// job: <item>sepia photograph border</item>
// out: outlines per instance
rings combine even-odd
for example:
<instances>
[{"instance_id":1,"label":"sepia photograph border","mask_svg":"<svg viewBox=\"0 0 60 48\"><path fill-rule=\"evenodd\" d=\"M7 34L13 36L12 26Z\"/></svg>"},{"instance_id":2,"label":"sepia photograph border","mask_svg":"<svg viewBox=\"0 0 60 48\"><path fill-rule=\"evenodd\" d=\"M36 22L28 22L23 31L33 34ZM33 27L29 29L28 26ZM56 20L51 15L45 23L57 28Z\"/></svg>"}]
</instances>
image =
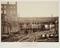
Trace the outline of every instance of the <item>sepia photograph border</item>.
<instances>
[{"instance_id":1,"label":"sepia photograph border","mask_svg":"<svg viewBox=\"0 0 60 48\"><path fill-rule=\"evenodd\" d=\"M40 48L41 47L41 48L60 48L60 33L59 33L59 42L1 42L1 12L0 12L0 46L1 48ZM60 1L57 0L53 0L53 1L58 1L59 3L58 5L59 5L59 31L60 31ZM13 1L13 2L16 1L16 0L14 0L14 1L13 0L10 0L12 2ZM22 0L22 1L25 1L25 0ZM0 1L0 4L1 4L1 1ZM6 0L7 2L8 0ZM1 5L0 5L1 8ZM38 1L40 1L38 0ZM0 10L1 11L1 9ZM18 1L18 0L17 0ZM20 0L21 1L21 0ZM26 0L27 1L27 0ZM31 0L32 1L32 0ZM34 0L33 0L34 1ZM36 1L37 1L37 0ZM44 1L44 0L43 0ZM47 0L46 1L47 1ZM51 0L52 1L52 0Z\"/></svg>"}]
</instances>

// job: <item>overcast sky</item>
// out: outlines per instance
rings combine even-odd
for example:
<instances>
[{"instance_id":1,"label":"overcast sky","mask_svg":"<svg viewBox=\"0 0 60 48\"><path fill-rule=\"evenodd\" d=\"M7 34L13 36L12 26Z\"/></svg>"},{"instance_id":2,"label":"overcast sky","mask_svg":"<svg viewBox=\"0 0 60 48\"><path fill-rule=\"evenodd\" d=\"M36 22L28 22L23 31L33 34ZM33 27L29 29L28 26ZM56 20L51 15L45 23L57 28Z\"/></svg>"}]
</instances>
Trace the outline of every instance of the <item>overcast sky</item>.
<instances>
[{"instance_id":1,"label":"overcast sky","mask_svg":"<svg viewBox=\"0 0 60 48\"><path fill-rule=\"evenodd\" d=\"M17 13L18 17L45 17L58 16L58 11L59 13L58 8L59 8L58 5L59 7L58 3L59 5L58 1L18 1L17 4ZM8 3L6 2L1 2L4 3ZM11 2L9 3L13 3L15 2Z\"/></svg>"},{"instance_id":2,"label":"overcast sky","mask_svg":"<svg viewBox=\"0 0 60 48\"><path fill-rule=\"evenodd\" d=\"M17 7L18 10L17 11L19 17L42 17L46 16L47 17L51 17L51 15L56 16L58 16L58 2L56 1L38 1L36 2L32 1L34 2L30 1L31 2L25 1L21 1L23 2L18 2Z\"/></svg>"}]
</instances>

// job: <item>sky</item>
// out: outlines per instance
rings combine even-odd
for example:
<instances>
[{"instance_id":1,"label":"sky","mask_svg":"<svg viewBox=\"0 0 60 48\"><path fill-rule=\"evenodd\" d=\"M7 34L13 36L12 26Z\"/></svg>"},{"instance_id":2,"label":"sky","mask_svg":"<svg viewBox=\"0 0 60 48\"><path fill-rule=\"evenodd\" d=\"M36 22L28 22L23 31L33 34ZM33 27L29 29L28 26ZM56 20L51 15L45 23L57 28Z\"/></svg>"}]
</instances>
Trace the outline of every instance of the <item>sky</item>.
<instances>
[{"instance_id":1,"label":"sky","mask_svg":"<svg viewBox=\"0 0 60 48\"><path fill-rule=\"evenodd\" d=\"M36 2L32 1L21 1L23 2L18 2L17 5L17 13L18 17L49 17L54 16L52 17L58 16L58 2L56 1L34 1Z\"/></svg>"},{"instance_id":2,"label":"sky","mask_svg":"<svg viewBox=\"0 0 60 48\"><path fill-rule=\"evenodd\" d=\"M46 42L40 42L39 44L38 42L35 43L33 42L33 43L31 43L29 42L29 43L24 43L24 42L21 43L21 42L14 42L13 44L12 42L7 42L7 43L2 42L2 43L0 42L0 48L17 48L18 47L18 48L40 48L41 47L41 48L49 48L50 47L50 48L59 48L60 47L60 43L57 42L57 43L55 43L53 42L53 43L49 42L49 43L46 43ZM22 7L20 7L20 5L22 6L22 4L24 4L24 6L27 6L26 8L28 7L25 2L25 4L24 3L21 4L21 3L18 3L18 10L17 11L18 11L18 16L21 16L24 17L25 16L26 17L29 15L29 16L33 14L30 13L30 14L28 14L28 15L24 13L22 13L21 11L24 10L24 12L26 12L26 13L30 11L26 9L28 11L25 11L25 9L22 9ZM58 3L57 2L52 4L52 5L49 5L49 6L52 6L53 5L53 6L57 6L56 8L55 7L53 9L55 9L56 13L54 13L54 15L58 15ZM50 16L51 15L50 13L49 14L47 13L46 14L48 14L48 15L44 15L44 13L41 15L48 16L48 15ZM1 29L0 29L0 36L1 36ZM0 23L1 23L1 17L0 17ZM9 0L9 1L14 1L14 0ZM1 24L0 24L0 28L1 28ZM60 38L59 38L59 41L60 41ZM27 3L29 5L29 3ZM25 7L23 7L23 8L25 8ZM1 9L0 9L1 12ZM53 10L50 10L53 11ZM21 15L20 12L21 12ZM60 34L59 37L60 37ZM1 5L0 6L1 7ZM48 12L46 11L46 12ZM0 12L0 13L2 13ZM0 40L1 41L1 39ZM1 0L0 0L1 1ZM3 1L4 1L4 0ZM35 1L35 0L34 1ZM52 0L51 0L52 1ZM54 0L55 1L55 0ZM1 4L1 3L0 3ZM30 3L31 4L31 3ZM43 3L42 4L43 4ZM48 3L49 4L49 3ZM51 4L51 3L50 4ZM20 4L20 5L19 4ZM53 5L54 4L54 5ZM60 8L60 7L59 7ZM21 9L20 9L21 8ZM21 9L22 9L22 10ZM40 9L41 10L41 9ZM47 10L47 9L46 9ZM60 10L59 10L60 11ZM45 11L44 11L45 12ZM59 15L60 15L60 14ZM1 16L1 15L0 15ZM24 16L23 16L24 15ZM26 15L27 15L27 16ZM39 15L40 16L40 15ZM42 17L42 16L41 16ZM60 26L59 27L60 27ZM0 37L1 38L1 37Z\"/></svg>"},{"instance_id":3,"label":"sky","mask_svg":"<svg viewBox=\"0 0 60 48\"><path fill-rule=\"evenodd\" d=\"M59 10L59 8L58 10L59 6L58 3L59 5L58 1L17 1L17 16L20 17L49 17L53 16L54 17L60 15L58 14ZM7 2L2 2L5 3ZM12 3L14 2L9 2Z\"/></svg>"}]
</instances>

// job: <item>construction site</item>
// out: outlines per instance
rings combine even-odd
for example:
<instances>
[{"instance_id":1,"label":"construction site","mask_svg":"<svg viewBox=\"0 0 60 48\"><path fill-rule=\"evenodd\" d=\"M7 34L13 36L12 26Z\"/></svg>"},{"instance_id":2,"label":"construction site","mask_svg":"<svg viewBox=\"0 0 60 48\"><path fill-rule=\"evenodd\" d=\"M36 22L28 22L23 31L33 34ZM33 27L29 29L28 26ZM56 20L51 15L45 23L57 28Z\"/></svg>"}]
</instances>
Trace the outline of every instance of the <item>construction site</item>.
<instances>
[{"instance_id":1,"label":"construction site","mask_svg":"<svg viewBox=\"0 0 60 48\"><path fill-rule=\"evenodd\" d=\"M16 4L9 4L9 2L5 3L7 4L1 4L1 13L2 11L1 16L1 41L4 42L59 42L59 29L58 31L59 27L59 17L17 17L17 2L14 3Z\"/></svg>"}]
</instances>

